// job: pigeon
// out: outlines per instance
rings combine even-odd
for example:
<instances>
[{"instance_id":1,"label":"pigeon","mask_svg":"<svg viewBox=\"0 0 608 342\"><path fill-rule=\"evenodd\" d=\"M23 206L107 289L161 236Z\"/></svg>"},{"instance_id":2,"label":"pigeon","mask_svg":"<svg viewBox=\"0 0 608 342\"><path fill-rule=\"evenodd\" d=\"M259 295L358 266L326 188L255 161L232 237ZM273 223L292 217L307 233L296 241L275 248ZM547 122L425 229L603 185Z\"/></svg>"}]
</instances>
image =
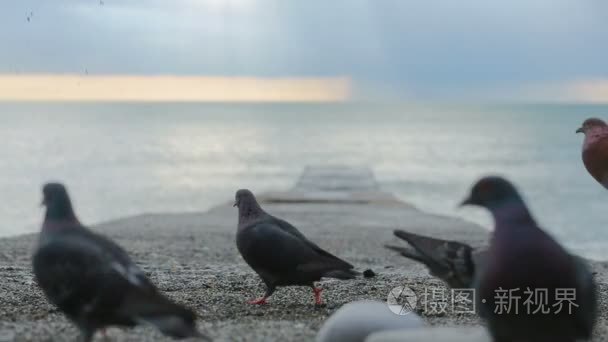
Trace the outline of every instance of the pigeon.
<instances>
[{"instance_id":1,"label":"pigeon","mask_svg":"<svg viewBox=\"0 0 608 342\"><path fill-rule=\"evenodd\" d=\"M316 305L323 304L321 297L322 289L315 287L314 283L324 277L346 280L355 278L359 273L353 270L353 265L327 252L305 237L299 230L289 223L265 212L258 203L253 193L245 188L236 192L234 207L238 207L238 225L236 237L237 248L246 262L260 277L266 286L266 291L263 297L250 301L249 304L265 304L278 286L310 286L313 290Z\"/></svg>"},{"instance_id":2,"label":"pigeon","mask_svg":"<svg viewBox=\"0 0 608 342\"><path fill-rule=\"evenodd\" d=\"M84 342L91 341L96 331L109 326L123 326L130 327L140 324L153 325L166 335L176 338L197 337L208 339L196 330L196 314L191 310L175 303L160 293L122 248L111 240L90 230L79 222L75 214L66 188L61 183L46 183L43 188L43 205L47 207L37 248L33 257L33 270L37 282L50 302L57 306L80 330L80 340Z\"/></svg>"},{"instance_id":3,"label":"pigeon","mask_svg":"<svg viewBox=\"0 0 608 342\"><path fill-rule=\"evenodd\" d=\"M596 287L593 277L587 266L568 252L538 225L514 185L505 179L497 176L490 176L481 179L474 185L468 198L463 201L462 205L480 206L490 211L495 221L495 227L482 269L475 273L474 285L480 316L487 321L489 331L495 341L550 341L573 342L579 339L590 339L597 313L597 302Z\"/></svg>"},{"instance_id":4,"label":"pigeon","mask_svg":"<svg viewBox=\"0 0 608 342\"><path fill-rule=\"evenodd\" d=\"M388 245L384 246L399 253L403 256L421 263L427 267L432 275L444 281L449 287L457 289L464 288L472 288L476 270L480 269L483 263L486 252L485 250L477 251L470 246L461 242L438 239L420 235L400 230L395 230L394 235L408 242L414 249L397 246Z\"/></svg>"},{"instance_id":5,"label":"pigeon","mask_svg":"<svg viewBox=\"0 0 608 342\"><path fill-rule=\"evenodd\" d=\"M576 130L576 133L584 133L585 136L582 148L582 159L585 167L592 177L604 187L608 189L608 126L603 120L595 118L589 118L583 122L582 126Z\"/></svg>"},{"instance_id":6,"label":"pigeon","mask_svg":"<svg viewBox=\"0 0 608 342\"><path fill-rule=\"evenodd\" d=\"M492 244L509 250L496 255L495 248L476 250L464 243L433 238L399 230L394 231L396 236L407 241L414 249L388 245L386 247L397 252L406 257L426 265L431 274L441 279L452 288L478 288L481 279L488 279L492 273L494 284L507 288L500 283L502 276L510 280L522 272L517 268L532 269L531 265L520 265L521 260L535 259L539 254L543 263L553 266L553 260L549 260L542 254L551 255L556 254L560 257L554 260L561 260L566 269L574 269L572 278L576 284L579 309L576 313L577 337L588 338L595 322L597 303L596 288L593 275L584 259L568 253L536 225L520 196L512 185L502 178L490 177L483 180L481 188L482 194L474 188L472 197L465 204L482 205L492 209L497 225L496 234ZM537 269L518 278L521 283L526 283L525 276L532 277L529 282L538 281L531 276L541 275L554 281L561 284L561 279L554 280L562 274L562 269L549 268L541 264ZM517 235L514 242L499 237L514 231ZM495 195L487 194L483 196L483 191L491 191L495 189ZM566 341L573 340L572 335L564 334ZM493 270L485 271L488 264L493 266ZM533 240L526 245L520 240ZM518 229L532 230L532 233L527 233ZM545 275L550 269L554 269L551 274ZM520 238L521 234L530 236L526 238ZM505 255L509 262L503 261ZM485 298L478 296L477 301ZM510 258L516 258L521 255L520 260ZM490 190L483 190L486 186ZM542 249L536 248L543 245ZM514 262L515 266L509 263Z\"/></svg>"},{"instance_id":7,"label":"pigeon","mask_svg":"<svg viewBox=\"0 0 608 342\"><path fill-rule=\"evenodd\" d=\"M395 230L393 234L409 243L414 249L391 245L384 246L395 251L408 258L424 264L432 275L442 280L452 289L462 289L475 288L475 276L477 272L482 272L488 253L488 249L480 249L476 250L471 246L461 242L434 238L400 230ZM581 290L583 298L588 298L589 308L588 324L593 324L596 307L595 301L596 296L594 280L595 273L591 273L585 260L581 256L571 255L576 264L579 279L583 279L588 286Z\"/></svg>"}]
</instances>

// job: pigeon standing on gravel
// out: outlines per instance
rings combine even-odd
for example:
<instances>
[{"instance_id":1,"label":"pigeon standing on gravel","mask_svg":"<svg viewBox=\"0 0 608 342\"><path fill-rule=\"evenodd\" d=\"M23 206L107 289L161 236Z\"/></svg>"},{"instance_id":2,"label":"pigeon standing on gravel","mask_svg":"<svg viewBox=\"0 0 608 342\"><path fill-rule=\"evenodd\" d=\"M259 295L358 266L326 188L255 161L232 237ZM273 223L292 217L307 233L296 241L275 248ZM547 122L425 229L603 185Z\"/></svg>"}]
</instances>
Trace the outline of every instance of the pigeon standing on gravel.
<instances>
[{"instance_id":1,"label":"pigeon standing on gravel","mask_svg":"<svg viewBox=\"0 0 608 342\"><path fill-rule=\"evenodd\" d=\"M480 315L487 320L489 331L496 341L552 341L573 342L578 339L590 339L596 316L597 301L593 277L588 268L571 255L556 241L538 226L516 188L504 178L496 177L484 177L473 186L470 196L461 204L479 206L489 210L495 220L495 227L483 268L475 274L475 288Z\"/></svg>"},{"instance_id":2,"label":"pigeon standing on gravel","mask_svg":"<svg viewBox=\"0 0 608 342\"><path fill-rule=\"evenodd\" d=\"M608 189L608 126L603 120L595 118L590 118L585 120L581 127L576 130L576 133L584 133L585 136L582 148L582 159L585 167L592 177L606 188Z\"/></svg>"},{"instance_id":3,"label":"pigeon standing on gravel","mask_svg":"<svg viewBox=\"0 0 608 342\"><path fill-rule=\"evenodd\" d=\"M455 241L444 240L420 235L400 230L395 230L394 235L408 242L414 249L397 246L387 245L385 247L400 253L403 256L421 263L427 267L432 275L443 280L450 288L472 288L475 274L482 266L485 259L486 251L476 251L469 245Z\"/></svg>"},{"instance_id":4,"label":"pigeon standing on gravel","mask_svg":"<svg viewBox=\"0 0 608 342\"><path fill-rule=\"evenodd\" d=\"M80 329L82 342L91 341L96 330L113 325L131 327L140 324L149 324L155 326L164 334L175 338L204 337L196 329L196 316L194 312L180 305L174 303L160 293L139 268L131 260L125 251L111 240L95 233L81 225L74 213L70 199L64 185L57 183L48 183L43 188L43 204L47 207L38 246L33 258L33 269L38 283L50 302L54 304Z\"/></svg>"},{"instance_id":5,"label":"pigeon standing on gravel","mask_svg":"<svg viewBox=\"0 0 608 342\"><path fill-rule=\"evenodd\" d=\"M321 295L322 289L314 287L314 282L324 277L340 279L353 279L358 273L354 271L352 265L327 252L309 240L291 224L267 213L261 208L252 192L245 189L237 190L234 206L238 208L238 225L236 237L237 248L249 266L261 277L267 288L266 292L263 297L250 301L249 304L265 304L268 297L272 295L277 286L308 286L313 289L316 305L322 304Z\"/></svg>"}]
</instances>

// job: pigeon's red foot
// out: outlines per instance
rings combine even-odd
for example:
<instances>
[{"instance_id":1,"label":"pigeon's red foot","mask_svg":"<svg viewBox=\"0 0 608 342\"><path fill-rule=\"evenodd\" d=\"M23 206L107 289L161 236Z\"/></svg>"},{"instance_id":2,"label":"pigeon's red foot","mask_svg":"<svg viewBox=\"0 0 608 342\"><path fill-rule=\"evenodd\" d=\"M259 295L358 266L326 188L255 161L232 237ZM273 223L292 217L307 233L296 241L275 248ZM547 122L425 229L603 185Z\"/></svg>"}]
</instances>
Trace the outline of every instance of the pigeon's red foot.
<instances>
[{"instance_id":1,"label":"pigeon's red foot","mask_svg":"<svg viewBox=\"0 0 608 342\"><path fill-rule=\"evenodd\" d=\"M267 304L267 302L266 297L263 297L259 298L252 300L248 302L249 304L258 305L262 305Z\"/></svg>"},{"instance_id":2,"label":"pigeon's red foot","mask_svg":"<svg viewBox=\"0 0 608 342\"><path fill-rule=\"evenodd\" d=\"M315 299L315 304L318 305L323 305L323 300L322 302L321 294L323 290L322 288L314 288L313 286L313 290Z\"/></svg>"}]
</instances>

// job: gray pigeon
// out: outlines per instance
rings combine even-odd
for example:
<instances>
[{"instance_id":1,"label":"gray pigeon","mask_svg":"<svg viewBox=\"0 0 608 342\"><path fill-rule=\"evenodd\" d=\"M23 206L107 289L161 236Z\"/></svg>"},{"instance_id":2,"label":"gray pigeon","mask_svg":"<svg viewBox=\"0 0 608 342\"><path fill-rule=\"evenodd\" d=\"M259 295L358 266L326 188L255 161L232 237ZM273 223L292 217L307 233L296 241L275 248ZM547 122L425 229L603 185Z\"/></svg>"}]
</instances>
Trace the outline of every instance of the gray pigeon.
<instances>
[{"instance_id":1,"label":"gray pigeon","mask_svg":"<svg viewBox=\"0 0 608 342\"><path fill-rule=\"evenodd\" d=\"M56 183L48 183L43 188L43 203L46 207L46 213L39 240L39 244L33 258L33 268L36 279L49 301L53 303L79 328L81 341L90 341L97 330L113 325L130 327L140 324L149 324L155 326L164 334L174 338L205 337L196 330L196 316L193 311L171 301L159 292L139 268L131 260L125 251L111 240L95 233L81 225L74 213L70 199L64 185Z\"/></svg>"},{"instance_id":2,"label":"gray pigeon","mask_svg":"<svg viewBox=\"0 0 608 342\"><path fill-rule=\"evenodd\" d=\"M494 218L495 227L483 268L475 273L474 287L476 291L477 303L480 315L487 321L489 330L495 341L550 341L573 342L579 339L590 339L596 317L597 301L593 276L586 265L571 255L555 240L538 226L516 188L508 181L500 177L484 177L474 185L468 198L463 201L462 205L476 205L488 209Z\"/></svg>"},{"instance_id":3,"label":"gray pigeon","mask_svg":"<svg viewBox=\"0 0 608 342\"><path fill-rule=\"evenodd\" d=\"M385 247L398 252L405 257L419 262L425 265L433 276L439 278L452 288L471 288L476 270L479 270L484 259L485 251L476 251L470 246L460 242L437 239L408 232L401 230L395 230L394 235L408 242L414 249L397 246L387 245Z\"/></svg>"},{"instance_id":4,"label":"gray pigeon","mask_svg":"<svg viewBox=\"0 0 608 342\"><path fill-rule=\"evenodd\" d=\"M250 301L249 304L265 304L268 297L272 295L277 286L308 286L313 289L316 305L322 304L321 295L322 289L314 287L314 282L324 277L340 279L353 279L358 273L353 270L352 265L327 252L309 240L291 224L267 213L261 208L252 192L245 189L237 190L234 206L238 208L238 225L236 237L237 248L248 265L261 277L267 288L265 295L261 298Z\"/></svg>"}]
</instances>

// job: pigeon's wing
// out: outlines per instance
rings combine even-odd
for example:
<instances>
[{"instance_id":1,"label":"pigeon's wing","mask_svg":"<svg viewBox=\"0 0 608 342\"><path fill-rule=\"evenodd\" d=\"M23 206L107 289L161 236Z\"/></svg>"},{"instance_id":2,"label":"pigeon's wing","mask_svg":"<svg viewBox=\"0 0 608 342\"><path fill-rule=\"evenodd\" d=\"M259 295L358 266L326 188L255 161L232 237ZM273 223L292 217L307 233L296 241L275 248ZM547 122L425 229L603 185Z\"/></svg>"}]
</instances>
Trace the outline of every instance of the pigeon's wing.
<instances>
[{"instance_id":1,"label":"pigeon's wing","mask_svg":"<svg viewBox=\"0 0 608 342\"><path fill-rule=\"evenodd\" d=\"M178 338L192 336L202 336L196 329L196 314L190 310L172 302L161 294L156 289L139 268L130 260L125 251L109 239L93 233L83 228L55 236L43 242L34 256L33 265L36 279L48 298L70 317L82 321L82 317L87 317L98 325L125 325L129 326L144 322L154 325L165 334Z\"/></svg>"},{"instance_id":2,"label":"pigeon's wing","mask_svg":"<svg viewBox=\"0 0 608 342\"><path fill-rule=\"evenodd\" d=\"M276 224L276 226L285 232L301 240L317 253L322 256L326 258L333 259L336 264L340 264L342 268L347 269L351 269L355 267L347 262L330 253L323 249L313 242L307 238L295 227L288 222L284 220L271 216L272 222Z\"/></svg>"},{"instance_id":3,"label":"pigeon's wing","mask_svg":"<svg viewBox=\"0 0 608 342\"><path fill-rule=\"evenodd\" d=\"M282 275L297 272L312 272L322 274L333 270L345 268L342 262L338 262L333 258L327 257L301 238L287 232L271 222L261 222L240 231L237 236L237 246L247 263L263 277L270 275Z\"/></svg>"},{"instance_id":4,"label":"pigeon's wing","mask_svg":"<svg viewBox=\"0 0 608 342\"><path fill-rule=\"evenodd\" d=\"M395 230L394 234L398 237L408 242L414 250L401 247L393 246L385 246L388 248L397 251L406 257L422 263L428 268L431 274L443 280L452 288L467 288L472 286L476 267L475 262L478 258L473 252L473 247L460 242L437 239L407 232L400 230Z\"/></svg>"},{"instance_id":5,"label":"pigeon's wing","mask_svg":"<svg viewBox=\"0 0 608 342\"><path fill-rule=\"evenodd\" d=\"M582 153L582 159L587 170L599 183L608 188L608 136L588 146Z\"/></svg>"},{"instance_id":6,"label":"pigeon's wing","mask_svg":"<svg viewBox=\"0 0 608 342\"><path fill-rule=\"evenodd\" d=\"M79 238L96 246L108 259L112 261L111 265L115 271L123 275L129 282L143 290L154 292L156 291L155 287L149 280L144 273L132 260L124 249L110 239L102 235L97 234L84 227L82 229L78 230Z\"/></svg>"},{"instance_id":7,"label":"pigeon's wing","mask_svg":"<svg viewBox=\"0 0 608 342\"><path fill-rule=\"evenodd\" d=\"M120 305L129 289L135 286L149 291L149 284L140 285L134 276L129 279L128 268L122 264L97 245L77 235L52 239L41 246L34 256L33 263L34 272L38 283L50 300L71 317L99 313L100 311L109 313L115 311ZM118 319L114 324L133 324L129 321Z\"/></svg>"},{"instance_id":8,"label":"pigeon's wing","mask_svg":"<svg viewBox=\"0 0 608 342\"><path fill-rule=\"evenodd\" d=\"M597 315L597 290L593 273L592 273L586 260L577 256L572 256L577 269L577 281L579 285L577 289L577 302L579 306L576 313L577 326L580 338L590 339L592 333L593 327L596 321Z\"/></svg>"}]
</instances>

